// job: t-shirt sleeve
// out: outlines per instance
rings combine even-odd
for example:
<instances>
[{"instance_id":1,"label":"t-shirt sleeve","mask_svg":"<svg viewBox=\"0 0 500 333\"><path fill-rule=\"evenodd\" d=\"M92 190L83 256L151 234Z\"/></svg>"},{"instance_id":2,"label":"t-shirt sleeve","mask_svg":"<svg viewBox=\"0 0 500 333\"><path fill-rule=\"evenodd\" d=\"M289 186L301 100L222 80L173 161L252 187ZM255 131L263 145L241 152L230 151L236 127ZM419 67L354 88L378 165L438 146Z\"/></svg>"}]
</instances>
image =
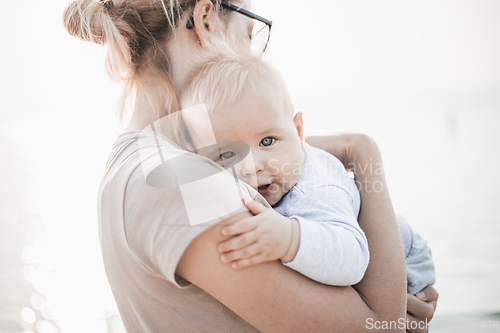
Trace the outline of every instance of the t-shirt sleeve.
<instances>
[{"instance_id":1,"label":"t-shirt sleeve","mask_svg":"<svg viewBox=\"0 0 500 333\"><path fill-rule=\"evenodd\" d=\"M161 172L169 173L164 176L170 177L175 173L175 186L170 186L163 188L154 187L147 184L140 166L134 171L128 182L124 200L124 222L125 232L129 248L133 254L150 272L168 280L179 288L187 287L191 283L174 274L178 263L188 245L200 234L208 228L230 216L247 210L242 201L243 197L249 196L263 203L258 193L245 183L238 181L229 173L205 157L189 153L186 157L185 163L180 163L174 168L167 168Z\"/></svg>"},{"instance_id":2,"label":"t-shirt sleeve","mask_svg":"<svg viewBox=\"0 0 500 333\"><path fill-rule=\"evenodd\" d=\"M325 284L342 286L355 284L361 280L367 268L369 259L368 243L365 234L358 225L352 205L352 199L344 189L336 186L327 185L318 187L302 196L299 201L288 210L287 216L298 219L300 228L300 246L295 258L290 262L283 264L314 280Z\"/></svg>"}]
</instances>

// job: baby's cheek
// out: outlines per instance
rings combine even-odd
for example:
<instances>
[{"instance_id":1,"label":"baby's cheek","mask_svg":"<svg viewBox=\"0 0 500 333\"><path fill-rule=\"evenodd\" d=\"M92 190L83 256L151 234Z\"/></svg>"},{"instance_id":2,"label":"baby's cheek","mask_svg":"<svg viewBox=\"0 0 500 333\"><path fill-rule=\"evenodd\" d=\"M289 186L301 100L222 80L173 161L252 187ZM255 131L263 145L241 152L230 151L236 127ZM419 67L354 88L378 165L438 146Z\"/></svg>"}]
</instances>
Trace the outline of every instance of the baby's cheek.
<instances>
[{"instance_id":1,"label":"baby's cheek","mask_svg":"<svg viewBox=\"0 0 500 333\"><path fill-rule=\"evenodd\" d=\"M298 182L302 173L302 165L299 163L291 163L284 166L282 176L282 180L285 186L286 183L286 188L290 189L292 187Z\"/></svg>"}]
</instances>

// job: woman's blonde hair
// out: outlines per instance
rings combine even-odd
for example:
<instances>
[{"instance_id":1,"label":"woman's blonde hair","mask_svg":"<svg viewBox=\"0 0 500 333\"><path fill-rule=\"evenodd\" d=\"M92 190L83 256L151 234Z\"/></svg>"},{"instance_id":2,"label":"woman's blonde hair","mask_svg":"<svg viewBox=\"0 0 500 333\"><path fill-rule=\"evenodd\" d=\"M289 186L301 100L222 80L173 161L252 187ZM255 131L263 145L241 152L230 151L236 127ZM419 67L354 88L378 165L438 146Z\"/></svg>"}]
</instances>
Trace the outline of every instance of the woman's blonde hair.
<instances>
[{"instance_id":1,"label":"woman's blonde hair","mask_svg":"<svg viewBox=\"0 0 500 333\"><path fill-rule=\"evenodd\" d=\"M163 105L155 105L157 101L150 101L158 119L180 109L174 87L167 57L162 47L168 39L172 37L175 32L175 28L183 14L193 9L198 0L75 0L66 7L63 17L65 27L70 34L85 41L108 46L106 60L107 71L111 78L117 81L123 81L124 85L119 106L119 114L122 121L125 101L133 90L145 89L141 83L139 73L146 68L160 80L160 84L165 91ZM220 0L213 1L217 12L220 7Z\"/></svg>"}]
</instances>

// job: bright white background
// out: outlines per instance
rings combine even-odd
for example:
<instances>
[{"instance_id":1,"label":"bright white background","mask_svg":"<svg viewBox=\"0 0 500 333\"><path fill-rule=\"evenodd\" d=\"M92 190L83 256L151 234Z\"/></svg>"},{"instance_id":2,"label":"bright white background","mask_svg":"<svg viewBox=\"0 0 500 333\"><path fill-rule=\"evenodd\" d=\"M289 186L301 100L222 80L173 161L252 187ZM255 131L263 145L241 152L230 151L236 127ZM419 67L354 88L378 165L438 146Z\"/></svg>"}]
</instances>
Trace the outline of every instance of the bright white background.
<instances>
[{"instance_id":1,"label":"bright white background","mask_svg":"<svg viewBox=\"0 0 500 333\"><path fill-rule=\"evenodd\" d=\"M360 131L372 135L380 145L385 161L391 195L397 211L405 215L414 228L430 241L437 268L437 288L440 293L437 317L500 313L500 177L498 173L500 133L500 2L496 0L346 1L274 1L254 0L253 11L274 21L271 41L265 58L278 68L286 80L297 110L304 111L306 135L325 134L343 131ZM103 49L74 39L64 30L61 19L66 0L38 1L5 1L0 4L1 51L0 80L0 332L20 332L23 328L44 333L56 332L54 321L63 332L122 332L102 265L97 233L96 194L106 159L118 130L117 121L113 113L120 88L105 76Z\"/></svg>"}]
</instances>

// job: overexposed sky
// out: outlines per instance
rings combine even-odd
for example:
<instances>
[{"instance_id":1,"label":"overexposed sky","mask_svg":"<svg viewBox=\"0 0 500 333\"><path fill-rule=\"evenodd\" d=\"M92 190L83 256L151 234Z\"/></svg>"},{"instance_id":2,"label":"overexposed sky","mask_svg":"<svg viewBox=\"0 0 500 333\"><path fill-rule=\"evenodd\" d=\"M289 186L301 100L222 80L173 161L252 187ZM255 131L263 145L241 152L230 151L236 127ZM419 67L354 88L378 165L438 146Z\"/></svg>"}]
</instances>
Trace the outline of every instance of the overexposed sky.
<instances>
[{"instance_id":1,"label":"overexposed sky","mask_svg":"<svg viewBox=\"0 0 500 333\"><path fill-rule=\"evenodd\" d=\"M427 1L323 1L306 4L294 0L284 2L275 1L276 6L267 10L263 8L262 12L268 11L275 23L268 55L285 76L298 107L305 109L317 100L329 100L338 105L373 97L384 97L398 94L417 95L490 87L500 84L500 1L476 1L451 0ZM260 2L255 2L255 11L260 10ZM269 2L262 2L263 7Z\"/></svg>"},{"instance_id":2,"label":"overexposed sky","mask_svg":"<svg viewBox=\"0 0 500 333\"><path fill-rule=\"evenodd\" d=\"M399 1L395 0L361 1L264 1L254 0L253 11L274 21L271 40L266 57L280 70L286 79L298 110L311 112L326 102L338 106L368 98L398 95L416 95L492 87L500 85L500 2L493 0L481 0ZM67 0L54 0L49 2L29 1L5 1L0 4L0 23L2 34L2 59L0 66L2 97L0 101L0 117L47 111L65 111L77 114L98 108L104 111L112 108L119 90L105 79L103 56L100 49L79 41L65 32L61 18Z\"/></svg>"}]
</instances>

